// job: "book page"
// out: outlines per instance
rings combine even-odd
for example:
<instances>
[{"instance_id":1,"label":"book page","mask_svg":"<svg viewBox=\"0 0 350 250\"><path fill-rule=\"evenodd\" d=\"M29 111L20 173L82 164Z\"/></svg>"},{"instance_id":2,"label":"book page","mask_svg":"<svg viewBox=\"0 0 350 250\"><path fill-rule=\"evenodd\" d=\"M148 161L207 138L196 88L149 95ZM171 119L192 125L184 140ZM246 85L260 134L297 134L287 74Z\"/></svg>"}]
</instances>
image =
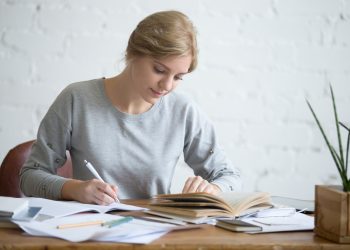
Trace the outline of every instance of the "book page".
<instances>
[{"instance_id":1,"label":"book page","mask_svg":"<svg viewBox=\"0 0 350 250\"><path fill-rule=\"evenodd\" d=\"M265 207L265 206L270 204L270 197L269 193L263 192L242 193L240 192L225 192L218 195L221 199L225 201L231 208L231 210L234 215L238 215L245 210L249 208L254 206L255 207L260 205Z\"/></svg>"},{"instance_id":2,"label":"book page","mask_svg":"<svg viewBox=\"0 0 350 250\"><path fill-rule=\"evenodd\" d=\"M230 205L229 205L222 199L218 196L202 192L197 192L199 193L188 193L182 194L184 193L174 194L168 194L156 195L153 200L150 204L155 205L153 204L159 205L157 204L164 206L177 206L176 204L180 203L195 204L195 206L203 206L205 203L207 207L211 207L222 208L220 209L225 210L231 214L231 210Z\"/></svg>"},{"instance_id":3,"label":"book page","mask_svg":"<svg viewBox=\"0 0 350 250\"><path fill-rule=\"evenodd\" d=\"M175 214L178 215L182 215L195 218L206 216L230 216L230 213L225 210L212 208L202 207L185 207L187 208L181 207L169 207L157 206L154 206L150 207L152 211L157 211Z\"/></svg>"}]
</instances>

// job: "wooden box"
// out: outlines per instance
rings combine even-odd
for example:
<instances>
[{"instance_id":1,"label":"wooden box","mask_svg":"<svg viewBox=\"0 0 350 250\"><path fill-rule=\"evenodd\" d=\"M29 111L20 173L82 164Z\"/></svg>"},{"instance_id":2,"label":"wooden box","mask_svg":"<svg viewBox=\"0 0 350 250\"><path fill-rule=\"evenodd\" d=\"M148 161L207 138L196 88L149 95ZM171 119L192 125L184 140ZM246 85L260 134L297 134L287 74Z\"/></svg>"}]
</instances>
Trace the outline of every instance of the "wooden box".
<instances>
[{"instance_id":1,"label":"wooden box","mask_svg":"<svg viewBox=\"0 0 350 250\"><path fill-rule=\"evenodd\" d=\"M317 185L315 192L315 231L316 235L320 236L327 239L340 243L350 243L350 192L343 192L341 186L329 186Z\"/></svg>"}]
</instances>

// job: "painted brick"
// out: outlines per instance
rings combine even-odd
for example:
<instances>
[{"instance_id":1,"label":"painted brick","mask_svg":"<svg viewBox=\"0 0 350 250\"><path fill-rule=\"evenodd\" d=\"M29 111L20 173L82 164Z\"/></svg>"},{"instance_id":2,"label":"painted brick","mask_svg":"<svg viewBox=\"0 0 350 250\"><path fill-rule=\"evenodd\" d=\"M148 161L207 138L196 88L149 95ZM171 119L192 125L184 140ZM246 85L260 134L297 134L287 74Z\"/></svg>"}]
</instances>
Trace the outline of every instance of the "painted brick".
<instances>
[{"instance_id":1,"label":"painted brick","mask_svg":"<svg viewBox=\"0 0 350 250\"><path fill-rule=\"evenodd\" d=\"M71 39L69 44L65 53L70 56L74 60L81 60L81 59L98 62L105 62L112 63L111 58L113 61L113 54L115 62L122 59L124 55L124 51L127 45L127 40L123 39L119 36L111 35L97 35L80 35Z\"/></svg>"},{"instance_id":2,"label":"painted brick","mask_svg":"<svg viewBox=\"0 0 350 250\"><path fill-rule=\"evenodd\" d=\"M350 50L346 47L323 47L315 46L317 47L305 46L299 46L296 51L296 57L298 62L298 66L302 69L319 71L323 71L327 70L331 72L334 71L339 73L343 72L347 72L349 70L350 60Z\"/></svg>"},{"instance_id":3,"label":"painted brick","mask_svg":"<svg viewBox=\"0 0 350 250\"><path fill-rule=\"evenodd\" d=\"M299 148L307 148L307 147L311 140L312 136L311 132L306 125L298 124L300 125L287 124L279 123L274 123L270 124L249 124L244 127L243 130L244 131L246 140L255 145L261 147L278 147L285 148L283 147L292 148L296 147Z\"/></svg>"},{"instance_id":4,"label":"painted brick","mask_svg":"<svg viewBox=\"0 0 350 250\"><path fill-rule=\"evenodd\" d=\"M318 173L319 176L334 176L338 175L336 167L328 150L325 147L320 150L307 150L298 152L295 159L297 164L296 166L297 172L302 173L308 176L314 175L314 173Z\"/></svg>"},{"instance_id":5,"label":"painted brick","mask_svg":"<svg viewBox=\"0 0 350 250\"><path fill-rule=\"evenodd\" d=\"M309 0L301 1L297 4L295 0L285 0L281 1L277 1L275 4L276 10L279 14L284 15L335 15L340 14L344 6L343 1L339 0Z\"/></svg>"},{"instance_id":6,"label":"painted brick","mask_svg":"<svg viewBox=\"0 0 350 250\"><path fill-rule=\"evenodd\" d=\"M13 105L28 105L33 107L38 106L43 103L51 103L56 96L56 91L52 91L48 85L44 86L36 86L17 84L13 84L9 85L0 85L0 93L7 93L1 96L0 105L12 104Z\"/></svg>"},{"instance_id":7,"label":"painted brick","mask_svg":"<svg viewBox=\"0 0 350 250\"><path fill-rule=\"evenodd\" d=\"M40 33L34 33L30 31L9 31L4 34L4 41L7 45L12 47L15 50L20 52L27 56L34 58L39 58L56 56L63 53L64 47L64 41L65 37L61 34L53 34L47 35Z\"/></svg>"},{"instance_id":8,"label":"painted brick","mask_svg":"<svg viewBox=\"0 0 350 250\"><path fill-rule=\"evenodd\" d=\"M38 14L37 21L38 19L38 26L46 32L50 32L71 33L98 33L102 29L103 25L103 15L99 13L77 10L52 8L54 9L46 8L42 8Z\"/></svg>"},{"instance_id":9,"label":"painted brick","mask_svg":"<svg viewBox=\"0 0 350 250\"><path fill-rule=\"evenodd\" d=\"M234 14L259 14L266 13L270 12L272 7L271 5L271 1L267 0L241 0L229 1L221 0L217 1L205 0L201 0L200 3L203 7L202 8L212 13L217 13L217 12L231 15Z\"/></svg>"},{"instance_id":10,"label":"painted brick","mask_svg":"<svg viewBox=\"0 0 350 250\"><path fill-rule=\"evenodd\" d=\"M340 44L345 46L350 44L350 31L349 33L350 27L350 18L346 18L348 19L343 19L339 22L336 24L335 31L334 39L337 44Z\"/></svg>"},{"instance_id":11,"label":"painted brick","mask_svg":"<svg viewBox=\"0 0 350 250\"><path fill-rule=\"evenodd\" d=\"M15 55L10 56L12 57L8 56L0 58L0 84L19 83L27 83L31 73L31 65L30 60L21 56ZM22 72L19 75L18 72Z\"/></svg>"},{"instance_id":12,"label":"painted brick","mask_svg":"<svg viewBox=\"0 0 350 250\"><path fill-rule=\"evenodd\" d=\"M5 1L1 1L0 4L0 19L1 29L9 29L26 30L30 29L33 25L33 20L34 14L35 12L33 7L27 7L15 4L6 4Z\"/></svg>"},{"instance_id":13,"label":"painted brick","mask_svg":"<svg viewBox=\"0 0 350 250\"><path fill-rule=\"evenodd\" d=\"M243 22L241 28L243 37L251 40L255 40L263 41L269 43L277 42L282 43L308 43L312 42L315 43L320 42L321 37L321 33L324 28L327 24L326 20L319 18L302 17L296 18L290 17L286 18L278 17L273 17L269 18L263 17L251 17Z\"/></svg>"},{"instance_id":14,"label":"painted brick","mask_svg":"<svg viewBox=\"0 0 350 250\"><path fill-rule=\"evenodd\" d=\"M269 49L267 49L265 45L247 44L231 44L233 43L225 44L216 42L211 44L206 44L207 48L201 50L202 63L207 63L210 67L213 63L215 65L217 61L223 62L225 64L229 63L229 68L239 69L244 68L257 68L259 69L264 68L272 62L272 56ZM211 60L215 57L215 61ZM214 49L208 49L210 48L216 48Z\"/></svg>"},{"instance_id":15,"label":"painted brick","mask_svg":"<svg viewBox=\"0 0 350 250\"><path fill-rule=\"evenodd\" d=\"M276 195L285 196L293 198L306 199L314 199L314 193L315 183L320 184L321 183L316 176L308 176L297 174L292 175L288 174L281 175L273 174L269 174L261 177L257 180L256 189L261 190L265 190Z\"/></svg>"}]
</instances>

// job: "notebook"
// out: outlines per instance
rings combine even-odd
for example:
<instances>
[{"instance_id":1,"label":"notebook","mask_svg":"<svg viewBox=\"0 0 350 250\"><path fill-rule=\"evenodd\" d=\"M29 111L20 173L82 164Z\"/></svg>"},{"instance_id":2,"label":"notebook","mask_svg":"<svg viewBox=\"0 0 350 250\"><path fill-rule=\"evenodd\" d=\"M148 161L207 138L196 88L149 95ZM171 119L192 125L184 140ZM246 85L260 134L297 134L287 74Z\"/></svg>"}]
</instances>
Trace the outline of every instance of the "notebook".
<instances>
[{"instance_id":1,"label":"notebook","mask_svg":"<svg viewBox=\"0 0 350 250\"><path fill-rule=\"evenodd\" d=\"M217 219L217 221L215 225L218 227L232 231L239 232L250 232L261 231L263 227L256 225L240 220L232 219Z\"/></svg>"}]
</instances>

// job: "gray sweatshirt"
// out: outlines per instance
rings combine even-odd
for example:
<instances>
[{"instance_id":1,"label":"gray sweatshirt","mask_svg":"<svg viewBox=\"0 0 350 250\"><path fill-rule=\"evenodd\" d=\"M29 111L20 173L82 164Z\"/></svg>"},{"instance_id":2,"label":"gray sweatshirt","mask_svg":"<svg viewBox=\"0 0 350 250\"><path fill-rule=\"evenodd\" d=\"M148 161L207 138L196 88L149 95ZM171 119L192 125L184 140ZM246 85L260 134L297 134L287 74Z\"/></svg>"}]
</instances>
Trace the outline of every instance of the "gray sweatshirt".
<instances>
[{"instance_id":1,"label":"gray sweatshirt","mask_svg":"<svg viewBox=\"0 0 350 250\"><path fill-rule=\"evenodd\" d=\"M183 152L185 162L193 169L195 174L217 185L224 191L239 190L241 185L239 171L233 167L220 148L212 125L203 113L199 111L195 104L183 96L173 92L161 98L151 109L144 113L136 115L129 114L118 111L109 100L105 92L103 78L72 84L66 87L58 96L43 119L38 130L37 139L33 145L31 153L20 173L20 183L23 193L28 196L35 196L53 199L60 199L62 186L68 179L56 175L57 169L66 162L66 150L70 151L73 167L73 179L87 180L95 178L89 170L84 166L84 160L90 161L105 182L118 186L119 191L118 195L121 199L134 198L148 198L156 194L169 193L176 164Z\"/></svg>"}]
</instances>

